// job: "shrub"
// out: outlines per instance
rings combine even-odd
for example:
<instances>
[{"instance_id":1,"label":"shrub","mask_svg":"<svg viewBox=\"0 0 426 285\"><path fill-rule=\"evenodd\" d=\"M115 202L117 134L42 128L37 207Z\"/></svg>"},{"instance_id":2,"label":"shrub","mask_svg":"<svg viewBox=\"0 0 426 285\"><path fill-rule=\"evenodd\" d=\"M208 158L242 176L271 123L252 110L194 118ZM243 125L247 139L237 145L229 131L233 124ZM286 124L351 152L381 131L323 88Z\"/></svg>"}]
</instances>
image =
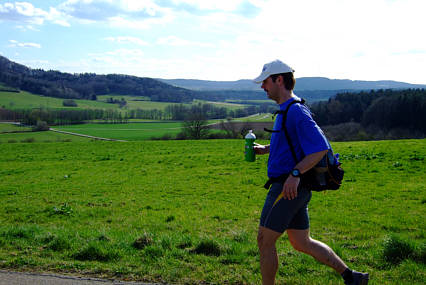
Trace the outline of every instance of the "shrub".
<instances>
[{"instance_id":1,"label":"shrub","mask_svg":"<svg viewBox=\"0 0 426 285\"><path fill-rule=\"evenodd\" d=\"M167 133L163 135L158 137L154 136L149 139L151 140L170 140L174 139L172 135L168 133Z\"/></svg>"},{"instance_id":2,"label":"shrub","mask_svg":"<svg viewBox=\"0 0 426 285\"><path fill-rule=\"evenodd\" d=\"M192 240L190 236L184 236L180 239L182 240L177 244L177 248L183 249L188 248L192 246Z\"/></svg>"},{"instance_id":3,"label":"shrub","mask_svg":"<svg viewBox=\"0 0 426 285\"><path fill-rule=\"evenodd\" d=\"M145 256L151 258L155 258L159 257L163 255L163 251L160 247L154 246L149 246L145 248L144 253Z\"/></svg>"},{"instance_id":4,"label":"shrub","mask_svg":"<svg viewBox=\"0 0 426 285\"><path fill-rule=\"evenodd\" d=\"M48 125L45 121L37 120L37 124L36 125L32 127L32 131L34 132L39 131L48 131L50 129Z\"/></svg>"},{"instance_id":5,"label":"shrub","mask_svg":"<svg viewBox=\"0 0 426 285\"><path fill-rule=\"evenodd\" d=\"M69 241L61 237L54 237L49 243L47 247L52 250L55 251L62 251L70 248L70 245Z\"/></svg>"},{"instance_id":6,"label":"shrub","mask_svg":"<svg viewBox=\"0 0 426 285\"><path fill-rule=\"evenodd\" d=\"M62 215L69 216L73 214L73 210L71 206L67 203L62 203L60 207L53 207L51 211L51 215Z\"/></svg>"},{"instance_id":7,"label":"shrub","mask_svg":"<svg viewBox=\"0 0 426 285\"><path fill-rule=\"evenodd\" d=\"M221 250L220 247L217 242L216 242L212 240L203 240L205 241L201 241L194 250L194 252L198 254L202 254L212 256L218 256L221 254Z\"/></svg>"},{"instance_id":8,"label":"shrub","mask_svg":"<svg viewBox=\"0 0 426 285\"><path fill-rule=\"evenodd\" d=\"M115 259L119 257L117 252L113 249L109 249L100 243L90 242L87 246L83 248L78 252L73 255L74 258L81 261L109 261Z\"/></svg>"},{"instance_id":9,"label":"shrub","mask_svg":"<svg viewBox=\"0 0 426 285\"><path fill-rule=\"evenodd\" d=\"M35 138L31 138L33 137L29 138L28 138L21 140L21 142L26 143L31 143L35 142Z\"/></svg>"},{"instance_id":10,"label":"shrub","mask_svg":"<svg viewBox=\"0 0 426 285\"><path fill-rule=\"evenodd\" d=\"M76 102L74 100L70 99L66 99L64 100L63 101L63 106L68 107L76 107L78 106Z\"/></svg>"},{"instance_id":11,"label":"shrub","mask_svg":"<svg viewBox=\"0 0 426 285\"><path fill-rule=\"evenodd\" d=\"M6 237L10 239L30 239L34 238L36 230L36 229L32 227L23 226L19 226L17 227L13 227L2 233L0 233L0 236L2 236Z\"/></svg>"},{"instance_id":12,"label":"shrub","mask_svg":"<svg viewBox=\"0 0 426 285\"><path fill-rule=\"evenodd\" d=\"M413 258L414 258L415 261L420 262L424 264L426 264L426 244L424 243L417 247L416 247Z\"/></svg>"},{"instance_id":13,"label":"shrub","mask_svg":"<svg viewBox=\"0 0 426 285\"><path fill-rule=\"evenodd\" d=\"M166 220L167 223L175 220L175 216L171 215L167 217Z\"/></svg>"},{"instance_id":14,"label":"shrub","mask_svg":"<svg viewBox=\"0 0 426 285\"><path fill-rule=\"evenodd\" d=\"M383 256L386 261L392 264L398 264L404 260L410 257L414 252L414 246L410 243L397 236L393 235L385 238L383 246Z\"/></svg>"},{"instance_id":15,"label":"shrub","mask_svg":"<svg viewBox=\"0 0 426 285\"><path fill-rule=\"evenodd\" d=\"M154 240L151 234L145 232L144 234L133 242L132 246L137 249L142 249L149 245L152 245L154 242Z\"/></svg>"}]
</instances>

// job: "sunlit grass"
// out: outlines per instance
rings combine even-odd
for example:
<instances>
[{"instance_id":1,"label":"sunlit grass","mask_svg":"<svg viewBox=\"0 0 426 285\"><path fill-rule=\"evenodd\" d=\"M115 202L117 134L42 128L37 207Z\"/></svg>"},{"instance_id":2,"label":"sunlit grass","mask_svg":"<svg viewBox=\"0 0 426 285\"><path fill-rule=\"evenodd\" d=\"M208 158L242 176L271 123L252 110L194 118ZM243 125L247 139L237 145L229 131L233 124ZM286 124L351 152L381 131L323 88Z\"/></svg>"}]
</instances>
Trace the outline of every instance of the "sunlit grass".
<instances>
[{"instance_id":1,"label":"sunlit grass","mask_svg":"<svg viewBox=\"0 0 426 285\"><path fill-rule=\"evenodd\" d=\"M175 284L260 284L260 277L256 239L258 221L266 192L262 187L266 177L266 156L259 156L255 163L244 162L244 140L211 140L205 141L86 142L64 143L0 144L0 201L0 267L13 270L70 272L122 279L153 281ZM329 244L352 268L370 272L371 284L424 284L425 277L425 154L426 140L333 143L334 150L340 154L346 174L342 188L336 192L314 193L310 204L311 232L313 237ZM342 284L341 278L327 267L319 264L309 256L294 251L284 235L277 244L280 261L277 284Z\"/></svg>"}]
</instances>

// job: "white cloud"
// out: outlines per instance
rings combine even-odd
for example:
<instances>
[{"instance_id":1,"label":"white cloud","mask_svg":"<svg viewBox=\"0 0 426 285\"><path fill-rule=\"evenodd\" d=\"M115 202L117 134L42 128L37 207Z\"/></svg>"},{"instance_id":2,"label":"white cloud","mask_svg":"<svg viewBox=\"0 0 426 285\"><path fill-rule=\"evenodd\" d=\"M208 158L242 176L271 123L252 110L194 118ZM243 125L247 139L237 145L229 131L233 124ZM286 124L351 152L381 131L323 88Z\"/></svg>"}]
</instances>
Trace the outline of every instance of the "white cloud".
<instances>
[{"instance_id":1,"label":"white cloud","mask_svg":"<svg viewBox=\"0 0 426 285\"><path fill-rule=\"evenodd\" d=\"M58 10L70 17L86 23L105 22L110 24L113 26L123 26L131 28L146 28L153 24L163 21L168 18L168 10L157 5L152 1L148 0L144 1L120 0L116 1L108 0L68 0L58 6Z\"/></svg>"},{"instance_id":2,"label":"white cloud","mask_svg":"<svg viewBox=\"0 0 426 285\"><path fill-rule=\"evenodd\" d=\"M0 4L0 20L16 21L16 22L29 24L30 25L41 25L48 21L64 26L69 26L69 24L64 17L66 17L54 8L50 8L49 11L34 7L32 3L26 2L20 2L10 3L8 2L4 4Z\"/></svg>"},{"instance_id":3,"label":"white cloud","mask_svg":"<svg viewBox=\"0 0 426 285\"><path fill-rule=\"evenodd\" d=\"M9 40L10 44L9 46L12 47L16 47L33 48L41 48L41 45L37 43L22 43L15 40Z\"/></svg>"},{"instance_id":4,"label":"white cloud","mask_svg":"<svg viewBox=\"0 0 426 285\"><path fill-rule=\"evenodd\" d=\"M127 36L120 36L118 37L106 37L105 40L122 44L130 43L131 44L135 44L141 46L148 46L149 44L141 39L139 38Z\"/></svg>"},{"instance_id":5,"label":"white cloud","mask_svg":"<svg viewBox=\"0 0 426 285\"><path fill-rule=\"evenodd\" d=\"M143 59L144 53L141 49L118 49L116 50L108 51L100 53L93 53L89 54L89 59L99 65L106 64L105 69L108 65L111 71L111 67L122 67L136 65L139 63L142 57Z\"/></svg>"},{"instance_id":6,"label":"white cloud","mask_svg":"<svg viewBox=\"0 0 426 285\"><path fill-rule=\"evenodd\" d=\"M214 44L187 40L174 36L169 36L167 37L160 38L157 40L157 44L162 45L167 45L177 47L186 47L190 46L203 47L212 47L213 45Z\"/></svg>"},{"instance_id":7,"label":"white cloud","mask_svg":"<svg viewBox=\"0 0 426 285\"><path fill-rule=\"evenodd\" d=\"M185 11L189 13L199 14L198 15L202 14L220 12L242 14L247 14L247 16L253 16L262 4L262 2L258 0L219 0L211 1L189 0L158 0L159 5L180 11Z\"/></svg>"},{"instance_id":8,"label":"white cloud","mask_svg":"<svg viewBox=\"0 0 426 285\"><path fill-rule=\"evenodd\" d=\"M20 2L10 3L8 2L4 4L0 4L0 19L16 21L20 22L24 22L32 24L43 24L44 21L48 14L47 12L42 10L43 9L35 8L31 3L25 2Z\"/></svg>"},{"instance_id":9,"label":"white cloud","mask_svg":"<svg viewBox=\"0 0 426 285\"><path fill-rule=\"evenodd\" d=\"M16 26L17 29L25 32L26 31L34 31L39 32L40 30L36 28L32 25L20 25Z\"/></svg>"}]
</instances>

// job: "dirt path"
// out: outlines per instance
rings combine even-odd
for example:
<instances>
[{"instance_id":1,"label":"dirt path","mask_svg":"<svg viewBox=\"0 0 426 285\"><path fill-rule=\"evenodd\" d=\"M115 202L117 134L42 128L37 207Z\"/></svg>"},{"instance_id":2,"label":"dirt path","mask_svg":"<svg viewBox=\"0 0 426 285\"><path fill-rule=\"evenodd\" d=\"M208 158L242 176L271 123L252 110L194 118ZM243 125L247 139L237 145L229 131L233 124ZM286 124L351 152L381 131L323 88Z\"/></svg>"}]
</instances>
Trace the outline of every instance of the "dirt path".
<instances>
[{"instance_id":1,"label":"dirt path","mask_svg":"<svg viewBox=\"0 0 426 285\"><path fill-rule=\"evenodd\" d=\"M78 136L89 138L95 139L97 140L114 141L126 142L128 141L122 140L121 140L106 138L98 137L87 135L77 133L62 131L55 129L51 128L48 130L55 132L66 134Z\"/></svg>"},{"instance_id":2,"label":"dirt path","mask_svg":"<svg viewBox=\"0 0 426 285\"><path fill-rule=\"evenodd\" d=\"M149 283L127 282L121 281L100 279L81 277L70 276L50 274L28 273L2 271L0 271L0 285L111 285L115 284L120 285L160 285L160 283Z\"/></svg>"}]
</instances>

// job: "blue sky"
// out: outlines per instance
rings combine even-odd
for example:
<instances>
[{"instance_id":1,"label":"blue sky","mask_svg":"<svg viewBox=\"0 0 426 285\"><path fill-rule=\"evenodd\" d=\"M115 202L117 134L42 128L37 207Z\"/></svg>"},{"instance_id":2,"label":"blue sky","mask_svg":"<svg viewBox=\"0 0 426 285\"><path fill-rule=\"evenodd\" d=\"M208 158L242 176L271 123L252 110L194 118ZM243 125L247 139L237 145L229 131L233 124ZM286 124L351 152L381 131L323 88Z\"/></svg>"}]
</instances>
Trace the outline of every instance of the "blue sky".
<instances>
[{"instance_id":1,"label":"blue sky","mask_svg":"<svg viewBox=\"0 0 426 285\"><path fill-rule=\"evenodd\" d=\"M426 26L426 1L420 0L222 0L209 1L205 0L54 0L35 1L23 0L19 2L9 1L0 1L0 54L16 62L35 68L50 69L73 73L88 72L101 74L116 73L157 78L178 78L212 80L225 80L252 79L259 74L264 63L279 58L294 68L296 77L317 76L340 79L365 80L393 80L426 84L426 38L423 33Z\"/></svg>"}]
</instances>

